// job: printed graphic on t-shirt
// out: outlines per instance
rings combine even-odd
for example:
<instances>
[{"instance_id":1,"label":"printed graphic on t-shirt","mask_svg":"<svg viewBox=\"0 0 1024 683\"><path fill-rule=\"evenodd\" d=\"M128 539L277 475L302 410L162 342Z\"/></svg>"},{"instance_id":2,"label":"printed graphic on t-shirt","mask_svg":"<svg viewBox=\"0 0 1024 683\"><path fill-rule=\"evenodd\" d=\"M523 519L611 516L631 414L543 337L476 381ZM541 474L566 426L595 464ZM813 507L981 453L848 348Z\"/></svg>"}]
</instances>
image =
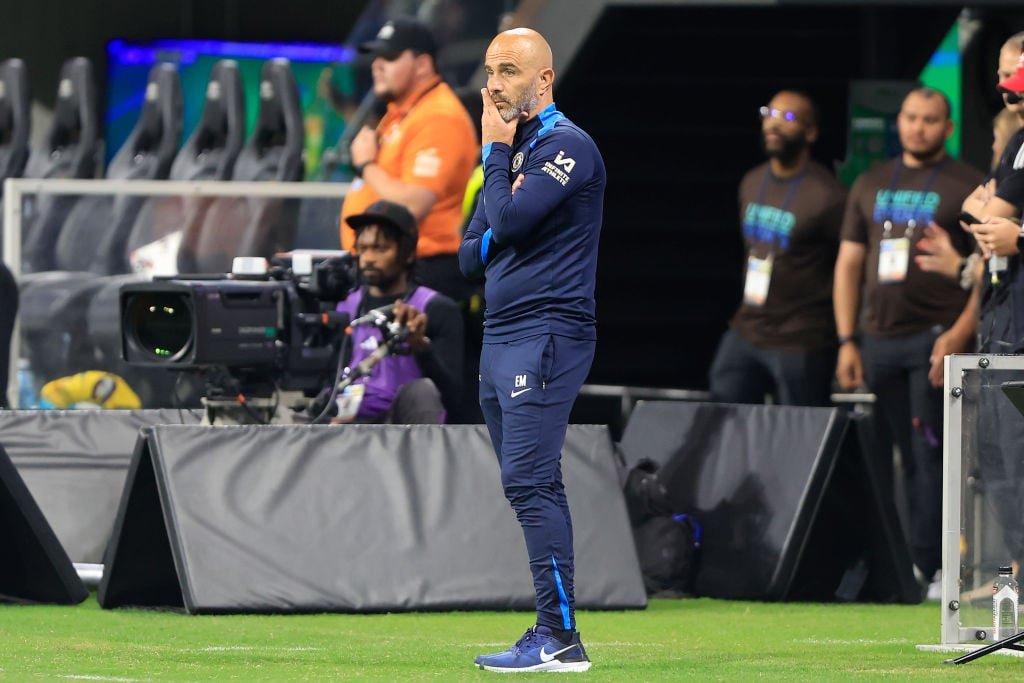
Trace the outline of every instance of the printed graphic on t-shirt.
<instances>
[{"instance_id":1,"label":"printed graphic on t-shirt","mask_svg":"<svg viewBox=\"0 0 1024 683\"><path fill-rule=\"evenodd\" d=\"M792 212L775 207L752 202L747 205L744 215L743 226L744 237L750 240L770 243L782 249L788 248L790 234L796 222L796 218Z\"/></svg>"},{"instance_id":2,"label":"printed graphic on t-shirt","mask_svg":"<svg viewBox=\"0 0 1024 683\"><path fill-rule=\"evenodd\" d=\"M881 223L888 220L896 224L904 224L911 220L915 220L918 225L925 225L932 220L941 202L941 198L938 192L932 191L924 192L917 190L898 190L882 189L877 192L874 206L873 215L875 221Z\"/></svg>"}]
</instances>

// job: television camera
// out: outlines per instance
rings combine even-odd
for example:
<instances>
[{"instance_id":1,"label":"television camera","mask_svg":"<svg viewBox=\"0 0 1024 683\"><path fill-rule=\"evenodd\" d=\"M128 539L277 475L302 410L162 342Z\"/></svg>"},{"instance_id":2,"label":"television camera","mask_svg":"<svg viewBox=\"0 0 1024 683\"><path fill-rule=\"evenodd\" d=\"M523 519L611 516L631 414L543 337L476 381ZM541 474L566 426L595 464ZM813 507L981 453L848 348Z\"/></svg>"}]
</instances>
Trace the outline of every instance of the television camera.
<instances>
[{"instance_id":1,"label":"television camera","mask_svg":"<svg viewBox=\"0 0 1024 683\"><path fill-rule=\"evenodd\" d=\"M131 365L203 372L206 385L204 400L209 423L219 416L230 421L268 423L283 416L279 411L280 392L291 392L293 400L309 399L340 377L341 351L350 316L335 311L336 304L358 285L357 260L348 252L329 251L323 252L293 252L274 257L268 267L265 259L237 258L231 274L214 276L179 276L123 285L119 292L122 357Z\"/></svg>"}]
</instances>

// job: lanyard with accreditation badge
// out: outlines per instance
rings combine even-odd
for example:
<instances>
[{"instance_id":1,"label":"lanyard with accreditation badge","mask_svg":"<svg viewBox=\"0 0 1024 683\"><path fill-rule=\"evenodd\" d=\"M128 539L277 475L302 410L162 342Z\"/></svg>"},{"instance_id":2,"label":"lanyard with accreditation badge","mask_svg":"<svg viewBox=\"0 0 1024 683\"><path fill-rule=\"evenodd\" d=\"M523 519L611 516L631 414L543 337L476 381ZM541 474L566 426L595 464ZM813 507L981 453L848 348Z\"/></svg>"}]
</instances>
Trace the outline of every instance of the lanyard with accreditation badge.
<instances>
[{"instance_id":1,"label":"lanyard with accreditation badge","mask_svg":"<svg viewBox=\"0 0 1024 683\"><path fill-rule=\"evenodd\" d=\"M895 164L889 192L889 217L884 219L882 223L883 233L880 245L878 268L878 282L883 283L895 283L905 281L908 272L911 241L917 222L916 217L917 211L925 200L937 177L939 171L946 159L945 157L933 167L920 194L918 201L906 223L903 236L893 237L894 218L893 199L896 194L901 173L904 167L902 157L898 157Z\"/></svg>"},{"instance_id":2,"label":"lanyard with accreditation badge","mask_svg":"<svg viewBox=\"0 0 1024 683\"><path fill-rule=\"evenodd\" d=\"M775 242L774 236L769 244L769 254L764 258L756 258L752 251L748 256L748 261L744 289L744 302L749 305L760 307L765 303L769 288L773 266ZM786 213L795 196L796 191L807 172L807 166L793 179L784 201L778 209L780 214ZM760 207L767 189L769 178L776 178L770 167L763 177L755 204ZM751 225L750 220L745 220L745 225Z\"/></svg>"}]
</instances>

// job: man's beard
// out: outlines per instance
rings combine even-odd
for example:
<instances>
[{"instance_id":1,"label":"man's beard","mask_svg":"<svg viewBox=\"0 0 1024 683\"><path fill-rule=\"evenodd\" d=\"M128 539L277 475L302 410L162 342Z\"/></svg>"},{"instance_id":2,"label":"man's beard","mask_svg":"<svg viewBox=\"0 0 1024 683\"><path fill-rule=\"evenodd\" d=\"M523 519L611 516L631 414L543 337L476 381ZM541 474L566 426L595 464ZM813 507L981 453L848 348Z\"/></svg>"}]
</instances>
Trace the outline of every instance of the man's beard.
<instances>
[{"instance_id":1,"label":"man's beard","mask_svg":"<svg viewBox=\"0 0 1024 683\"><path fill-rule=\"evenodd\" d=\"M372 86L372 89L379 103L383 104L391 102L397 99L395 92L384 82L379 82L375 79Z\"/></svg>"},{"instance_id":2,"label":"man's beard","mask_svg":"<svg viewBox=\"0 0 1024 683\"><path fill-rule=\"evenodd\" d=\"M500 112L504 121L508 123L516 119L524 112L528 113L536 108L538 104L538 97L535 84L514 100L504 100L509 106Z\"/></svg>"},{"instance_id":3,"label":"man's beard","mask_svg":"<svg viewBox=\"0 0 1024 683\"><path fill-rule=\"evenodd\" d=\"M776 149L768 149L765 138L762 134L761 141L762 148L767 157L776 159L784 166L788 166L798 159L800 155L807 146L806 140L802 138L789 138L780 136L783 142L780 148Z\"/></svg>"},{"instance_id":4,"label":"man's beard","mask_svg":"<svg viewBox=\"0 0 1024 683\"><path fill-rule=\"evenodd\" d=\"M400 274L387 275L381 270L374 270L368 272L364 271L360 274L363 283L371 286L375 286L382 291L390 291L398 280Z\"/></svg>"},{"instance_id":5,"label":"man's beard","mask_svg":"<svg viewBox=\"0 0 1024 683\"><path fill-rule=\"evenodd\" d=\"M946 142L942 142L926 150L920 151L907 150L907 153L919 162L926 162L935 159L944 148Z\"/></svg>"}]
</instances>

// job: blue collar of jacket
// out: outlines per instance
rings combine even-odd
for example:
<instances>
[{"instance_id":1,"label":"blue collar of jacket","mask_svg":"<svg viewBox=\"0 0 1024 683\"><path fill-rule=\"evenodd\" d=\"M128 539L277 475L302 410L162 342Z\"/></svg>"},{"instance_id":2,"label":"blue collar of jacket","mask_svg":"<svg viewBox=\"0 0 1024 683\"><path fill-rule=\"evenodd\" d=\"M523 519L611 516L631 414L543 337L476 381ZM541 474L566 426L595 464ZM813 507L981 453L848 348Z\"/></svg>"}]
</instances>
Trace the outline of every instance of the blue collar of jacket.
<instances>
[{"instance_id":1,"label":"blue collar of jacket","mask_svg":"<svg viewBox=\"0 0 1024 683\"><path fill-rule=\"evenodd\" d=\"M557 122L565 118L563 114L557 110L554 103L552 103L539 112L536 116L530 119L519 126L516 133L513 146L518 147L522 140L532 138L530 145L531 149L536 143L537 139L553 129Z\"/></svg>"}]
</instances>

